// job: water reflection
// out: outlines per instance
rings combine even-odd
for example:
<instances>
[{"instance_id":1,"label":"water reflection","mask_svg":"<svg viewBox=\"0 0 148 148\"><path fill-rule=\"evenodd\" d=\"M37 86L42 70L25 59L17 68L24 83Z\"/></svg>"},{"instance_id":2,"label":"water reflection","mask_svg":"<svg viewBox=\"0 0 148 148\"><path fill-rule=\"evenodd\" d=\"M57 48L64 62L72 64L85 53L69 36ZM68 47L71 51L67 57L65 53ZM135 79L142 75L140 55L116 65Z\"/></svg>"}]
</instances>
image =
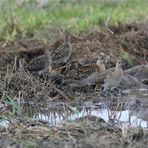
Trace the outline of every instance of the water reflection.
<instances>
[{"instance_id":1,"label":"water reflection","mask_svg":"<svg viewBox=\"0 0 148 148\"><path fill-rule=\"evenodd\" d=\"M4 127L7 128L10 124L10 122L6 119L0 119L0 127Z\"/></svg>"},{"instance_id":2,"label":"water reflection","mask_svg":"<svg viewBox=\"0 0 148 148\"><path fill-rule=\"evenodd\" d=\"M127 101L119 100L112 100L108 102L96 103L90 102L92 101L83 102L79 108L74 107L72 108L76 108L77 112L75 111L70 111L66 109L66 105L64 106L65 110L58 110L58 113L55 109L53 112L52 108L50 111L49 108L47 113L39 113L34 115L34 120L37 120L46 123L50 126L58 125L66 121L73 121L79 118L81 118L87 116L94 116L102 119L109 123L111 120L113 121L120 126L125 123L129 123L133 126L136 126L147 127L148 117L148 101L143 103L146 99L144 98L148 98L148 90L146 89L129 89L122 92L127 95ZM117 106L119 106L119 101L122 105L122 109L121 110L117 110ZM140 101L136 101L136 99L139 99L140 97Z\"/></svg>"},{"instance_id":3,"label":"water reflection","mask_svg":"<svg viewBox=\"0 0 148 148\"><path fill-rule=\"evenodd\" d=\"M126 96L127 102L122 100L116 99L111 100L107 102L95 102L88 101L84 102L80 105L68 105L67 103L61 102L47 102L45 106L41 105L41 106L38 111L37 107L36 106L36 111L34 112L33 119L35 121L39 121L45 123L49 126L52 126L59 125L66 121L74 121L77 119L82 118L86 116L94 116L100 118L109 123L112 121L120 127L124 124L130 123L132 127L133 126L140 126L144 128L147 127L148 123L148 90L146 89L135 90L131 89L130 90L126 90L122 93L127 94ZM0 120L0 126L7 127L8 127L9 123L6 119L2 119L4 120ZM119 109L121 110L117 110L117 105L118 107L120 102L122 104L122 108Z\"/></svg>"},{"instance_id":4,"label":"water reflection","mask_svg":"<svg viewBox=\"0 0 148 148\"><path fill-rule=\"evenodd\" d=\"M79 118L81 118L87 116L93 116L104 119L108 123L111 118L115 121L117 121L117 124L120 125L121 128L122 124L127 123L129 122L132 126L137 127L135 126L140 126L144 128L147 127L147 122L135 116L131 116L130 115L130 111L127 110L123 111L117 111L112 115L112 111L103 108L103 109L92 110L88 110L84 109L78 113L73 113L67 116L64 112L60 117L60 114L56 113L51 114L51 116L47 115L48 114L44 114L38 113L38 114L34 116L34 119L48 124L50 126L58 125L66 121L73 121ZM130 116L130 118L128 117ZM128 120L130 119L130 121ZM119 123L121 124L118 124Z\"/></svg>"}]
</instances>

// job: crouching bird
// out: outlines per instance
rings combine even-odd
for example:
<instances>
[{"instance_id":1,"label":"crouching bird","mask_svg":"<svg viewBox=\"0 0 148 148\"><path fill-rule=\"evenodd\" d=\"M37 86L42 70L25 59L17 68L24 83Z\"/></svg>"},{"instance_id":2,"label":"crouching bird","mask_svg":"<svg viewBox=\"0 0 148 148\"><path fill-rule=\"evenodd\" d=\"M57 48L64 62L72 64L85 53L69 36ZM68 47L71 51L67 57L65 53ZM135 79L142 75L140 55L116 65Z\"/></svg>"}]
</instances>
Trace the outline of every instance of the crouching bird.
<instances>
[{"instance_id":1,"label":"crouching bird","mask_svg":"<svg viewBox=\"0 0 148 148\"><path fill-rule=\"evenodd\" d=\"M36 73L39 75L44 75L48 73L51 69L52 60L51 55L51 53L47 48L44 52L44 54L35 58L30 61L28 66L26 68L28 71Z\"/></svg>"}]
</instances>

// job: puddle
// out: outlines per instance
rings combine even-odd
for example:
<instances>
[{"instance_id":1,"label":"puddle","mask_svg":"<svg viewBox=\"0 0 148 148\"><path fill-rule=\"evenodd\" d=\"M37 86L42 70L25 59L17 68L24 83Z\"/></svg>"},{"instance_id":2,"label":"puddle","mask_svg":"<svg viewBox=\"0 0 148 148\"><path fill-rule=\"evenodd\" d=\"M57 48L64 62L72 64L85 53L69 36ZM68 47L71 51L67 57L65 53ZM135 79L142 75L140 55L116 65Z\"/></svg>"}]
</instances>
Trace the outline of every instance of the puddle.
<instances>
[{"instance_id":1,"label":"puddle","mask_svg":"<svg viewBox=\"0 0 148 148\"><path fill-rule=\"evenodd\" d=\"M144 128L147 128L147 122L134 115L132 115L130 116L130 112L129 110L121 111L112 111L106 108L96 109L92 108L94 109L83 109L80 111L71 112L67 111L56 112L56 111L45 113L38 113L33 116L33 120L36 121L38 121L46 124L51 127L52 126L57 126L65 122L66 121L73 121L82 117L89 116L93 116L104 119L107 123L108 121L109 123L110 119L113 119L118 126L120 127L124 124L130 123L132 127L140 126ZM9 122L7 119L2 119L4 120L0 120L0 126L3 127L8 127L10 123ZM130 117L130 121L129 122L129 117Z\"/></svg>"},{"instance_id":2,"label":"puddle","mask_svg":"<svg viewBox=\"0 0 148 148\"><path fill-rule=\"evenodd\" d=\"M135 110L134 110L133 106L131 109L133 110L128 110L129 107L125 108L127 109L123 111L114 111L110 110L106 105L103 105L108 103L104 102L100 103L94 105L93 103L88 101L89 102L84 102L85 106L81 106L81 109L79 109L75 107L70 107L73 108L71 112L65 111L56 112L56 110L53 112L48 111L47 113L39 113L35 115L34 116L34 120L40 121L46 123L50 126L60 125L61 124L66 121L73 121L79 118L87 116L93 116L104 119L106 122L110 122L110 119L112 119L120 126L125 123L130 123L131 125L132 126L137 127L135 126L140 126L144 128L148 127L147 126L148 118L143 118L143 115L148 115L148 106L145 108L143 112L141 112L141 109L140 110L140 112ZM148 98L148 90L146 89L128 89L130 90L126 90L122 93L126 93L128 95L128 99L146 99ZM137 104L139 105L138 108L140 107L140 108L144 109L143 108L142 104ZM129 120L130 117L130 122Z\"/></svg>"},{"instance_id":3,"label":"puddle","mask_svg":"<svg viewBox=\"0 0 148 148\"><path fill-rule=\"evenodd\" d=\"M73 121L80 118L87 116L93 116L104 119L106 122L110 123L110 121L112 121L120 127L124 124L130 123L132 127L140 126L144 128L148 127L148 99L148 90L144 89L138 90L133 89L135 90L129 89L131 90L126 90L122 93L124 93L128 94L129 99L134 98L134 100L138 99L142 100L143 99L147 101L147 103L142 103L138 101L136 102L135 100L135 104L129 107L129 102L126 109L125 107L124 110L119 111L115 111L111 110L110 105L108 106L107 105L108 102L104 102L94 103L90 101L84 102L80 106L76 105L71 105L71 106L66 103L62 102L46 102L46 105L41 105L40 109L33 114L33 120L36 121L42 122L46 124L51 127L52 126L57 126L65 122L66 121ZM0 120L0 126L4 127L8 127L9 123L6 119L2 119L4 120Z\"/></svg>"},{"instance_id":4,"label":"puddle","mask_svg":"<svg viewBox=\"0 0 148 148\"><path fill-rule=\"evenodd\" d=\"M0 119L0 127L4 127L7 128L10 124L10 122L6 119Z\"/></svg>"},{"instance_id":5,"label":"puddle","mask_svg":"<svg viewBox=\"0 0 148 148\"><path fill-rule=\"evenodd\" d=\"M84 109L78 113L72 113L69 115L68 115L65 113L61 113L61 115L55 112L54 113L46 114L39 113L35 115L34 116L34 120L35 120L46 123L49 125L47 126L52 126L59 125L65 122L66 121L73 121L79 118L87 116L93 116L104 119L107 122L109 122L111 118L112 119L115 121L117 121L117 123L120 127L125 123L130 123L133 127L140 126L144 128L148 127L147 126L147 122L135 116L131 116L130 117L130 113L128 110L122 111L116 111L114 112L104 108L102 109L88 110ZM130 118L130 122L129 120L129 116ZM113 116L115 117L112 117Z\"/></svg>"}]
</instances>

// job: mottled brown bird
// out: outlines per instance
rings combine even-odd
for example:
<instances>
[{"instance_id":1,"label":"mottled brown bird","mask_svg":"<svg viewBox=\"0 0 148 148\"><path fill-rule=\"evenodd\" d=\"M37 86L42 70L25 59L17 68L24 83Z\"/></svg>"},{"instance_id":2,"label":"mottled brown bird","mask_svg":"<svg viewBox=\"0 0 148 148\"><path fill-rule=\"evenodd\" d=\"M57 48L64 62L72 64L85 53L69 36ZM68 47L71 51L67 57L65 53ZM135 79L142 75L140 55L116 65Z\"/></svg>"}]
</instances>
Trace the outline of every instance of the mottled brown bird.
<instances>
[{"instance_id":1,"label":"mottled brown bird","mask_svg":"<svg viewBox=\"0 0 148 148\"><path fill-rule=\"evenodd\" d=\"M70 34L68 33L66 33L63 45L59 47L54 51L52 53L52 60L54 64L65 64L67 62L70 57L72 53L72 47L70 41Z\"/></svg>"},{"instance_id":2,"label":"mottled brown bird","mask_svg":"<svg viewBox=\"0 0 148 148\"><path fill-rule=\"evenodd\" d=\"M27 65L27 70L34 72L37 72L39 75L47 72L50 70L51 70L51 68L52 60L50 51L47 49L46 49L44 53L44 55L39 56L35 58L30 61L28 67Z\"/></svg>"},{"instance_id":3,"label":"mottled brown bird","mask_svg":"<svg viewBox=\"0 0 148 148\"><path fill-rule=\"evenodd\" d=\"M98 64L90 64L80 67L81 68L75 71L74 79L69 79L65 81L65 84L80 85L80 86L89 85L89 86L93 84L94 84L97 79L99 74L104 72L105 71L106 71L105 67L104 62L101 58L98 58L97 63Z\"/></svg>"},{"instance_id":4,"label":"mottled brown bird","mask_svg":"<svg viewBox=\"0 0 148 148\"><path fill-rule=\"evenodd\" d=\"M106 69L105 70L104 60L99 57L98 58L98 59L96 63L97 64L88 64L80 67L76 70L74 75L74 79L81 79L89 77L90 75L96 72L101 73L103 73Z\"/></svg>"}]
</instances>

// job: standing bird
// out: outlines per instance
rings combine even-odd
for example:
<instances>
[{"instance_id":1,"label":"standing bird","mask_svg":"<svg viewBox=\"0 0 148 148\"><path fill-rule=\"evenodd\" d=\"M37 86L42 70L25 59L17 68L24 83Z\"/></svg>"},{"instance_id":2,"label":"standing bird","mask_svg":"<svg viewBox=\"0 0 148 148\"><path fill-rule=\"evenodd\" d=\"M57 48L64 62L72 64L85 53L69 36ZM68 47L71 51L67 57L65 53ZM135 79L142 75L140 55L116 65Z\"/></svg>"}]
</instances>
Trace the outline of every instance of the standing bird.
<instances>
[{"instance_id":1,"label":"standing bird","mask_svg":"<svg viewBox=\"0 0 148 148\"><path fill-rule=\"evenodd\" d=\"M122 63L120 59L118 61L117 59L115 70L114 72L109 71L105 80L104 81L103 88L102 89L102 93L103 93L109 90L110 91L113 89L118 87L122 79L123 75Z\"/></svg>"},{"instance_id":2,"label":"standing bird","mask_svg":"<svg viewBox=\"0 0 148 148\"><path fill-rule=\"evenodd\" d=\"M70 41L70 34L66 33L63 45L57 48L56 50L52 52L52 60L54 64L65 64L68 60L70 57L72 53L72 47Z\"/></svg>"},{"instance_id":3,"label":"standing bird","mask_svg":"<svg viewBox=\"0 0 148 148\"><path fill-rule=\"evenodd\" d=\"M47 49L44 51L44 55L39 56L33 59L29 62L29 64L27 68L27 70L31 72L35 72L39 74L39 75L47 73L50 69L51 71L51 68L52 60L50 51Z\"/></svg>"}]
</instances>

